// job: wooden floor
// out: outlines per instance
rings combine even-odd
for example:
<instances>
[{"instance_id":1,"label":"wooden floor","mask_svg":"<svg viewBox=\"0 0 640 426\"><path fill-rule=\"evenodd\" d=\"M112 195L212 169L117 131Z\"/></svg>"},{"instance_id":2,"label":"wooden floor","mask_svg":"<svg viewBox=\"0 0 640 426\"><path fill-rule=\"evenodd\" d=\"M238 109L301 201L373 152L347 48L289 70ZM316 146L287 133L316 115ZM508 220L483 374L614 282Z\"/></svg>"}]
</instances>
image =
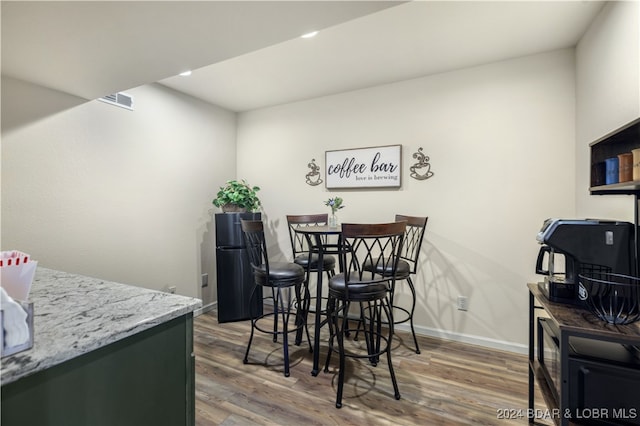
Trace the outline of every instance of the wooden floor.
<instances>
[{"instance_id":1,"label":"wooden floor","mask_svg":"<svg viewBox=\"0 0 640 426\"><path fill-rule=\"evenodd\" d=\"M347 359L347 371L342 409L335 409L337 370L337 356L333 357L329 373L320 372L316 378L311 375L312 357L308 345L290 346L291 374L288 378L283 375L282 345L264 334L256 333L249 358L249 364L242 364L250 330L249 321L218 324L216 311L195 317L194 334L196 361L196 422L197 426L214 425L495 425L526 424L528 377L526 356L476 346L419 336L422 354L416 354L409 346L413 341L409 333L397 330L393 346L393 362L401 394L401 400L395 400L385 357L375 368L365 361ZM545 410L541 394L536 392L536 409ZM326 357L326 345L321 348L321 366ZM326 326L322 331L321 342L326 343ZM548 420L542 419L536 424L553 424ZM507 419L499 418L499 414L506 414Z\"/></svg>"}]
</instances>

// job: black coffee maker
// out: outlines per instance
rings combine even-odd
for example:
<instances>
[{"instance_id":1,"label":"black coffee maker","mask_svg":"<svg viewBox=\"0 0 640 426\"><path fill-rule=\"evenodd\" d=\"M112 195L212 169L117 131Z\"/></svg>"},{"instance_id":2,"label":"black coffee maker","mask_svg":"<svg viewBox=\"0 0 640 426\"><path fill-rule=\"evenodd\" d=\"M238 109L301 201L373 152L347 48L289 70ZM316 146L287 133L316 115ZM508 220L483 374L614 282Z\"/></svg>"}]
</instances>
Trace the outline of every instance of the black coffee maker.
<instances>
[{"instance_id":1,"label":"black coffee maker","mask_svg":"<svg viewBox=\"0 0 640 426\"><path fill-rule=\"evenodd\" d=\"M634 225L626 222L590 219L546 219L536 238L541 245L536 264L536 274L546 275L544 281L540 283L541 290L548 299L555 302L578 304L578 275L599 272L615 273L629 275L636 275L634 232Z\"/></svg>"}]
</instances>

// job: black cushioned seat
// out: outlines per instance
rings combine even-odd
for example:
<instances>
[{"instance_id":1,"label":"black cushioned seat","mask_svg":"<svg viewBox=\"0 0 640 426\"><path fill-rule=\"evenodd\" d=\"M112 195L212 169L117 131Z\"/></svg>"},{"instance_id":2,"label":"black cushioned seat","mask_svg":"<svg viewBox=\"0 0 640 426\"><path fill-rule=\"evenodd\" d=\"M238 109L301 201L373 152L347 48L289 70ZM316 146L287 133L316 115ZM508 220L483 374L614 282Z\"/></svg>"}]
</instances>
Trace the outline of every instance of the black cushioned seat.
<instances>
[{"instance_id":1,"label":"black cushioned seat","mask_svg":"<svg viewBox=\"0 0 640 426\"><path fill-rule=\"evenodd\" d=\"M304 268L308 268L314 271L318 270L318 254L311 254L311 262L309 262L309 254L304 253L299 255L294 258L294 263L298 264ZM336 260L335 257L328 255L323 256L323 260L322 271L330 271L335 269Z\"/></svg>"},{"instance_id":2,"label":"black cushioned seat","mask_svg":"<svg viewBox=\"0 0 640 426\"><path fill-rule=\"evenodd\" d=\"M366 300L371 297L384 297L389 290L389 286L387 280L382 280L378 282L371 282L370 280L360 281L359 273L351 272L348 282L348 289L349 297L356 301L362 298ZM340 294L346 296L347 290L347 285L344 274L338 274L329 281L329 290ZM381 276L375 279L381 279Z\"/></svg>"},{"instance_id":3,"label":"black cushioned seat","mask_svg":"<svg viewBox=\"0 0 640 426\"><path fill-rule=\"evenodd\" d=\"M410 276L411 268L409 263L404 260L400 259L397 266L396 273L396 279L405 279ZM377 265L375 269L375 272L382 275L387 276L391 275L392 272L390 267L387 265L386 269L383 270L381 266ZM372 270L371 261L366 261L362 269L368 270Z\"/></svg>"},{"instance_id":4,"label":"black cushioned seat","mask_svg":"<svg viewBox=\"0 0 640 426\"><path fill-rule=\"evenodd\" d=\"M272 287L285 286L288 284L294 285L304 280L305 274L304 268L298 264L287 262L270 262L269 265L268 277L267 274L266 265L263 264L253 269L255 282L261 286Z\"/></svg>"}]
</instances>

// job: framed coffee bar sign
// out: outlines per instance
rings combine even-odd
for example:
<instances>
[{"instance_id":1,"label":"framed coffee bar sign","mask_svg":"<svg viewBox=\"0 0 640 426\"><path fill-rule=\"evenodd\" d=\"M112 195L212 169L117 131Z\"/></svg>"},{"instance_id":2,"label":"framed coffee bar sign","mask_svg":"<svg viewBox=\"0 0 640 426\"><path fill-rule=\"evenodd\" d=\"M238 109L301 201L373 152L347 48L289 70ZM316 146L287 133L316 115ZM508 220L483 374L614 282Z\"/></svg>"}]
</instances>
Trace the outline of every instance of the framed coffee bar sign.
<instances>
[{"instance_id":1,"label":"framed coffee bar sign","mask_svg":"<svg viewBox=\"0 0 640 426\"><path fill-rule=\"evenodd\" d=\"M326 151L325 163L326 167L326 186L329 190L333 188L392 187L401 187L401 145L386 146L330 151Z\"/></svg>"}]
</instances>

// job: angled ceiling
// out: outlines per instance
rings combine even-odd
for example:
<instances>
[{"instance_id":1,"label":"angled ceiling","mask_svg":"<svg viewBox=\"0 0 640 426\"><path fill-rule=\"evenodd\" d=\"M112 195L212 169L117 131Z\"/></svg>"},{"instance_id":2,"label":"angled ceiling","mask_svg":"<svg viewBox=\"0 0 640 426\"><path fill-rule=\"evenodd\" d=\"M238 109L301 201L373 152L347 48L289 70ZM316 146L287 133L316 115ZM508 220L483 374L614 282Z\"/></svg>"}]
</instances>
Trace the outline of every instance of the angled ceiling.
<instances>
[{"instance_id":1,"label":"angled ceiling","mask_svg":"<svg viewBox=\"0 0 640 426\"><path fill-rule=\"evenodd\" d=\"M107 1L2 1L2 75L30 82L86 99L93 99L118 91L157 81L177 74L187 69L195 69L291 39L310 31L321 29L399 4L393 1Z\"/></svg>"},{"instance_id":2,"label":"angled ceiling","mask_svg":"<svg viewBox=\"0 0 640 426\"><path fill-rule=\"evenodd\" d=\"M2 75L29 82L86 99L91 99L152 82L157 82L234 111L241 111L337 93L575 45L602 7L602 2L580 1L495 2L421 1L210 1L20 2L2 1ZM302 40L299 36L312 30L322 30L315 38ZM176 77L187 68L194 71L190 77Z\"/></svg>"},{"instance_id":3,"label":"angled ceiling","mask_svg":"<svg viewBox=\"0 0 640 426\"><path fill-rule=\"evenodd\" d=\"M298 38L198 69L188 78L172 77L160 83L235 111L243 111L393 82L551 50L574 46L603 6L602 2L554 1L530 2L448 2L414 1L383 10L324 30L311 40Z\"/></svg>"}]
</instances>

